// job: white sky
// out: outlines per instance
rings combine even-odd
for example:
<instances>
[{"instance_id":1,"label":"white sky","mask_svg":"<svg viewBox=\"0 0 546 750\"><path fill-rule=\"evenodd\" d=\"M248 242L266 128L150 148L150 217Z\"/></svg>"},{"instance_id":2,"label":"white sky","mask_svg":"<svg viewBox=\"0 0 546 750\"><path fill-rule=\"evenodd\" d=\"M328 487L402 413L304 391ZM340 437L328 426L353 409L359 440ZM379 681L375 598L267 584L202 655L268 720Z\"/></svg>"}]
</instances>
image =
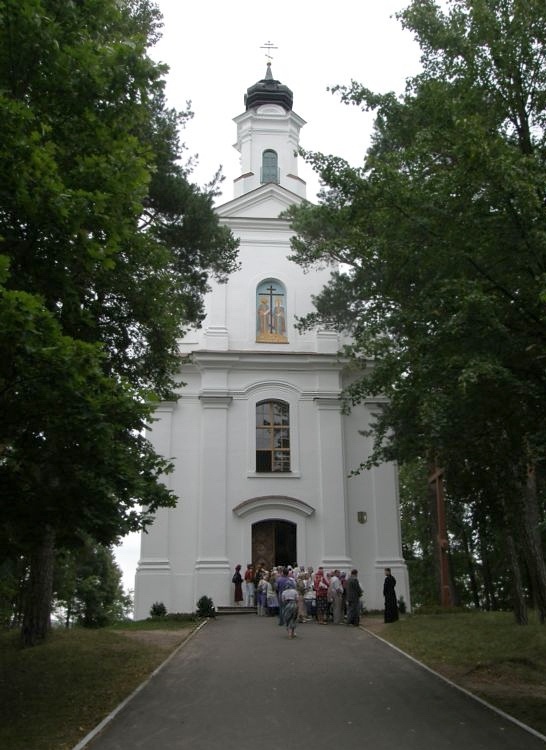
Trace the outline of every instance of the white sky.
<instances>
[{"instance_id":1,"label":"white sky","mask_svg":"<svg viewBox=\"0 0 546 750\"><path fill-rule=\"evenodd\" d=\"M244 95L249 87L265 76L267 57L263 45L270 40L278 49L271 51L273 76L292 90L294 97L294 111L308 123L301 130L300 145L306 149L343 157L353 165L360 165L370 142L372 118L355 107L342 105L337 97L326 90L329 85L349 84L352 78L376 92L403 92L405 80L419 71L419 50L411 35L403 29L393 14L410 4L408 0L276 0L260 3L248 0L156 0L164 18L163 38L152 52L153 57L169 66L166 91L169 106L182 110L190 99L195 116L181 136L191 154L199 154L199 166L193 171L193 180L202 186L210 180L221 164L225 178L218 204L233 198L233 181L239 174L239 154L233 147L236 137L236 126L231 120L244 111ZM123 582L126 589L133 589L139 550L139 535L130 535L116 552L116 558L124 574ZM309 167L300 160L299 176L307 182L307 198L314 200L320 183Z\"/></svg>"}]
</instances>

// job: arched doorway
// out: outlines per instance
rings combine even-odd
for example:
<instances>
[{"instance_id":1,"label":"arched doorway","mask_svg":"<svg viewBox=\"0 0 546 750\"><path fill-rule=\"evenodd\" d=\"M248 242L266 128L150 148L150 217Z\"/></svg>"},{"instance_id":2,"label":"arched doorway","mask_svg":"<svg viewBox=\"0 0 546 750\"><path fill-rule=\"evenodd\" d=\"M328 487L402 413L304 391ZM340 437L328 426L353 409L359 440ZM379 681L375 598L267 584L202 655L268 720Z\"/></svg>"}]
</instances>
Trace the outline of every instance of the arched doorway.
<instances>
[{"instance_id":1,"label":"arched doorway","mask_svg":"<svg viewBox=\"0 0 546 750\"><path fill-rule=\"evenodd\" d=\"M295 523L279 520L267 520L252 524L252 559L255 565L263 564L269 571L273 566L294 565L297 561L297 527Z\"/></svg>"}]
</instances>

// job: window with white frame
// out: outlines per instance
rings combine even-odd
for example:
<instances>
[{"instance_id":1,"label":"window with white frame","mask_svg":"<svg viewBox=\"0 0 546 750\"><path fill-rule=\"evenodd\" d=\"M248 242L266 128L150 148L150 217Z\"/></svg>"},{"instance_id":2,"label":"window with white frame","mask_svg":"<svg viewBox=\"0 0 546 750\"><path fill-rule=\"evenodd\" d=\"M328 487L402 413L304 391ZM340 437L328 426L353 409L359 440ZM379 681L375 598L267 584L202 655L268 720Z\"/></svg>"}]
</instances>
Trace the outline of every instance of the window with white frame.
<instances>
[{"instance_id":1,"label":"window with white frame","mask_svg":"<svg viewBox=\"0 0 546 750\"><path fill-rule=\"evenodd\" d=\"M256 406L256 473L266 473L290 472L290 433L289 404L281 400L260 401Z\"/></svg>"},{"instance_id":2,"label":"window with white frame","mask_svg":"<svg viewBox=\"0 0 546 750\"><path fill-rule=\"evenodd\" d=\"M261 184L270 183L279 183L280 175L278 165L278 155L273 149L268 149L263 152L262 156L261 179Z\"/></svg>"}]
</instances>

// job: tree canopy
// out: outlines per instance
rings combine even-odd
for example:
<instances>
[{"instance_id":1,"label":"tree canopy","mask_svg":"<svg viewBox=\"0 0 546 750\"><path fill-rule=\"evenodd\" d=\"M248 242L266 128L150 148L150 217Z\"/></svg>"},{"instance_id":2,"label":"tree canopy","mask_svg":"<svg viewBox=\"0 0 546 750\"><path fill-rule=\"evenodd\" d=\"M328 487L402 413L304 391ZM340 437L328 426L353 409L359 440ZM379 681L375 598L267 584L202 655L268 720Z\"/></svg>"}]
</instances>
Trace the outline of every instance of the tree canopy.
<instances>
[{"instance_id":1,"label":"tree canopy","mask_svg":"<svg viewBox=\"0 0 546 750\"><path fill-rule=\"evenodd\" d=\"M434 0L415 0L398 16L404 27L413 32L422 50L422 73L407 81L403 95L374 93L357 82L335 88L343 102L376 112L374 134L362 167L352 167L339 158L306 154L325 182L319 205L292 209L290 216L297 235L293 243L295 261L307 265L335 260L344 264L315 302L317 311L301 325L319 322L349 332L353 341L344 354L367 366L363 376L347 390L347 405L382 392L389 402L375 427L375 453L363 459L363 467L381 459L434 462L443 467L452 503L471 497L483 516L501 527L506 540L516 542L512 572L525 560L529 589L543 621L546 610L546 579L540 527L543 510L540 475L544 459L546 320L546 218L544 185L546 181L546 16L539 0L451 0L444 11Z\"/></svg>"},{"instance_id":2,"label":"tree canopy","mask_svg":"<svg viewBox=\"0 0 546 750\"><path fill-rule=\"evenodd\" d=\"M39 641L47 629L55 545L69 548L86 535L107 546L129 531L145 527L156 507L172 505L176 500L160 481L170 464L156 454L142 432L158 399L172 399L179 365L178 340L188 326L199 324L203 316L203 300L211 274L222 280L237 266L237 242L212 211L216 184L201 188L193 183L179 133L192 111L178 112L167 107L164 94L166 67L152 61L146 50L157 40L162 18L150 0L4 0L0 4L0 111L4 130L0 150L0 306L0 406L6 417L0 425L3 553L29 554L37 588L30 585L27 642Z\"/></svg>"}]
</instances>

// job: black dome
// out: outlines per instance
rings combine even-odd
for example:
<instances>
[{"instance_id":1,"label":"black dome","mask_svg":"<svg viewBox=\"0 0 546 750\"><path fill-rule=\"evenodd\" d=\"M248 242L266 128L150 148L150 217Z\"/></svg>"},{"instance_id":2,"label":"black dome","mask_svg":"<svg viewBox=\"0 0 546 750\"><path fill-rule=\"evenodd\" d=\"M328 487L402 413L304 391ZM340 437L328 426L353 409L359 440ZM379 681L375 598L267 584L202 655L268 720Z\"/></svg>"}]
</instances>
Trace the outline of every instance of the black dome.
<instances>
[{"instance_id":1,"label":"black dome","mask_svg":"<svg viewBox=\"0 0 546 750\"><path fill-rule=\"evenodd\" d=\"M289 88L273 78L271 70L271 63L268 61L265 78L248 88L244 100L245 106L247 110L266 104L278 104L288 111L292 110L293 100L293 93Z\"/></svg>"}]
</instances>

